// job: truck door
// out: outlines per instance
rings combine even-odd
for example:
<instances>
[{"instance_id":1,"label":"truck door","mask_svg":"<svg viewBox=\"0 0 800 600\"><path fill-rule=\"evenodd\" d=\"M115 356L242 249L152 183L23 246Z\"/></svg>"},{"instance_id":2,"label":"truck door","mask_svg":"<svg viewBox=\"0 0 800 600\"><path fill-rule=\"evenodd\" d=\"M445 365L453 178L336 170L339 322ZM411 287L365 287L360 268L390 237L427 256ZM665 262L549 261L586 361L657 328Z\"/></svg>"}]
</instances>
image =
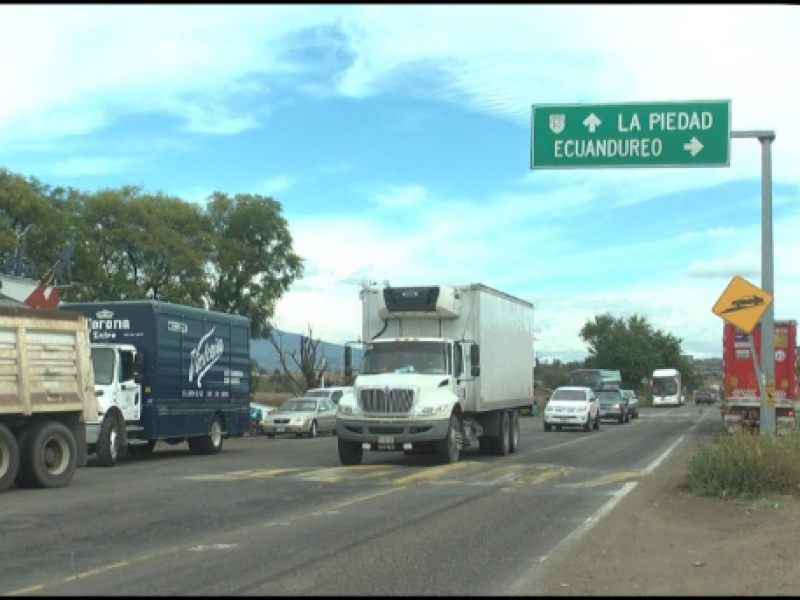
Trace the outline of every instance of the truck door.
<instances>
[{"instance_id":1,"label":"truck door","mask_svg":"<svg viewBox=\"0 0 800 600\"><path fill-rule=\"evenodd\" d=\"M456 343L454 346L454 374L456 378L456 395L461 402L467 400L469 385L468 381L472 378L469 371L469 349L472 344L466 344Z\"/></svg>"},{"instance_id":2,"label":"truck door","mask_svg":"<svg viewBox=\"0 0 800 600\"><path fill-rule=\"evenodd\" d=\"M119 369L118 376L120 384L120 391L118 397L118 405L126 421L138 421L141 413L141 399L140 386L135 382L134 355L132 351L124 350L119 352Z\"/></svg>"}]
</instances>

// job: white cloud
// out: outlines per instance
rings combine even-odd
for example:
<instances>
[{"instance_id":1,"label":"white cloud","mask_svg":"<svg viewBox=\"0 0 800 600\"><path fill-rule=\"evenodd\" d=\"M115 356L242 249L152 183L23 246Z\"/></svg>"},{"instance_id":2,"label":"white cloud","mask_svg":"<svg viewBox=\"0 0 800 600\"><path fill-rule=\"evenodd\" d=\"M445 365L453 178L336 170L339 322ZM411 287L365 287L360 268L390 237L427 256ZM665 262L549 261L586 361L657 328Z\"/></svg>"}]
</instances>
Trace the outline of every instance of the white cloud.
<instances>
[{"instance_id":1,"label":"white cloud","mask_svg":"<svg viewBox=\"0 0 800 600\"><path fill-rule=\"evenodd\" d=\"M257 183L255 187L258 193L269 196L273 196L288 189L296 184L296 178L286 175L278 176L267 178Z\"/></svg>"},{"instance_id":2,"label":"white cloud","mask_svg":"<svg viewBox=\"0 0 800 600\"><path fill-rule=\"evenodd\" d=\"M128 173L141 170L144 168L139 160L128 158L94 157L81 157L77 156L65 160L57 161L48 169L53 175L66 178L93 175L104 175L118 173Z\"/></svg>"}]
</instances>

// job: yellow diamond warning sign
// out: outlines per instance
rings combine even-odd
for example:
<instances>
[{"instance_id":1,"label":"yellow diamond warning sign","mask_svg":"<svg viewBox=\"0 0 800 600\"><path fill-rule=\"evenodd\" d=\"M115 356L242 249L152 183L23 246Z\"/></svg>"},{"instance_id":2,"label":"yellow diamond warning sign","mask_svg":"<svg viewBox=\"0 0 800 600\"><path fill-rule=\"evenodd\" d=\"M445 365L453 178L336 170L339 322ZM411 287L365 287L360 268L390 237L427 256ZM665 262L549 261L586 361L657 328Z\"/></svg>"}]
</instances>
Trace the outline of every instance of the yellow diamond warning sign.
<instances>
[{"instance_id":1,"label":"yellow diamond warning sign","mask_svg":"<svg viewBox=\"0 0 800 600\"><path fill-rule=\"evenodd\" d=\"M772 301L772 296L739 276L734 276L712 309L713 313L747 333L751 333Z\"/></svg>"}]
</instances>

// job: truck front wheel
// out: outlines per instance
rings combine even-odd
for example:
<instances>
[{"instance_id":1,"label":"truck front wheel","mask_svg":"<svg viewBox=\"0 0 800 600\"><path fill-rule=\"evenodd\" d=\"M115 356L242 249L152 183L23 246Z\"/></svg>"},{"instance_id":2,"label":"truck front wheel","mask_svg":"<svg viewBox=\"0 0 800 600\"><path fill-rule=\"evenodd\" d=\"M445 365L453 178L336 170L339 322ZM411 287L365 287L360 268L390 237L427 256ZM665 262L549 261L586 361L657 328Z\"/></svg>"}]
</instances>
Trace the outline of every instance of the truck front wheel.
<instances>
[{"instance_id":1,"label":"truck front wheel","mask_svg":"<svg viewBox=\"0 0 800 600\"><path fill-rule=\"evenodd\" d=\"M25 437L20 459L20 479L24 487L55 488L63 487L69 483L73 476L77 466L77 446L75 438L70 429L64 424L54 421L45 421L35 424Z\"/></svg>"},{"instance_id":2,"label":"truck front wheel","mask_svg":"<svg viewBox=\"0 0 800 600\"><path fill-rule=\"evenodd\" d=\"M347 466L356 466L362 463L363 455L363 449L361 443L343 439L339 437L337 438L338 446L338 451L341 464Z\"/></svg>"},{"instance_id":3,"label":"truck front wheel","mask_svg":"<svg viewBox=\"0 0 800 600\"><path fill-rule=\"evenodd\" d=\"M453 414L450 418L448 431L445 439L438 442L436 454L438 461L442 464L450 464L458 462L460 454L460 422L457 415Z\"/></svg>"},{"instance_id":4,"label":"truck front wheel","mask_svg":"<svg viewBox=\"0 0 800 600\"><path fill-rule=\"evenodd\" d=\"M4 425L0 424L0 492L4 492L10 487L17 475L19 464L19 449L14 434Z\"/></svg>"},{"instance_id":5,"label":"truck front wheel","mask_svg":"<svg viewBox=\"0 0 800 600\"><path fill-rule=\"evenodd\" d=\"M112 467L116 465L120 450L121 429L120 420L115 412L108 415L103 419L97 444L97 456L99 465L103 467Z\"/></svg>"}]
</instances>

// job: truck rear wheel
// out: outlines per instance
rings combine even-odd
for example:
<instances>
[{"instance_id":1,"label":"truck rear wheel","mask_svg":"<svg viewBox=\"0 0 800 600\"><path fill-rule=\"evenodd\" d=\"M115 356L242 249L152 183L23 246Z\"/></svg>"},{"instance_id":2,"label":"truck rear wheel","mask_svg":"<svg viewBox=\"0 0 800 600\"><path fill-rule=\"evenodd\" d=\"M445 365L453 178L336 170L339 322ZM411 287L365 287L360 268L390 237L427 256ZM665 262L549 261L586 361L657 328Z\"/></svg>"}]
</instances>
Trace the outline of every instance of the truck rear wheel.
<instances>
[{"instance_id":1,"label":"truck rear wheel","mask_svg":"<svg viewBox=\"0 0 800 600\"><path fill-rule=\"evenodd\" d=\"M102 421L99 436L97 443L97 452L98 464L103 467L112 467L116 465L120 450L121 428L120 422L117 413L113 413L106 416Z\"/></svg>"},{"instance_id":2,"label":"truck rear wheel","mask_svg":"<svg viewBox=\"0 0 800 600\"><path fill-rule=\"evenodd\" d=\"M25 437L20 458L20 481L26 487L53 488L63 487L69 483L73 476L77 466L77 444L71 430L64 424L54 421L46 421L35 424Z\"/></svg>"},{"instance_id":3,"label":"truck rear wheel","mask_svg":"<svg viewBox=\"0 0 800 600\"><path fill-rule=\"evenodd\" d=\"M457 415L453 414L450 418L448 431L446 437L437 443L436 453L438 461L442 464L450 464L458 462L460 454L460 422Z\"/></svg>"},{"instance_id":4,"label":"truck rear wheel","mask_svg":"<svg viewBox=\"0 0 800 600\"><path fill-rule=\"evenodd\" d=\"M0 492L6 491L13 483L17 475L19 467L19 448L14 435L5 425L0 424Z\"/></svg>"},{"instance_id":5,"label":"truck rear wheel","mask_svg":"<svg viewBox=\"0 0 800 600\"><path fill-rule=\"evenodd\" d=\"M509 412L510 420L510 436L509 453L515 453L519 447L520 431L519 412L515 410Z\"/></svg>"},{"instance_id":6,"label":"truck rear wheel","mask_svg":"<svg viewBox=\"0 0 800 600\"><path fill-rule=\"evenodd\" d=\"M223 432L222 421L219 415L215 415L212 420L209 434L199 439L199 448L202 454L216 454L222 451L224 438L223 437Z\"/></svg>"},{"instance_id":7,"label":"truck rear wheel","mask_svg":"<svg viewBox=\"0 0 800 600\"><path fill-rule=\"evenodd\" d=\"M344 439L337 437L339 458L342 465L349 466L356 466L362 463L363 455L363 449L360 443Z\"/></svg>"},{"instance_id":8,"label":"truck rear wheel","mask_svg":"<svg viewBox=\"0 0 800 600\"><path fill-rule=\"evenodd\" d=\"M510 446L510 423L509 416L507 411L503 411L500 419L499 428L499 434L497 438L495 438L495 454L502 456L506 456L509 452Z\"/></svg>"}]
</instances>

